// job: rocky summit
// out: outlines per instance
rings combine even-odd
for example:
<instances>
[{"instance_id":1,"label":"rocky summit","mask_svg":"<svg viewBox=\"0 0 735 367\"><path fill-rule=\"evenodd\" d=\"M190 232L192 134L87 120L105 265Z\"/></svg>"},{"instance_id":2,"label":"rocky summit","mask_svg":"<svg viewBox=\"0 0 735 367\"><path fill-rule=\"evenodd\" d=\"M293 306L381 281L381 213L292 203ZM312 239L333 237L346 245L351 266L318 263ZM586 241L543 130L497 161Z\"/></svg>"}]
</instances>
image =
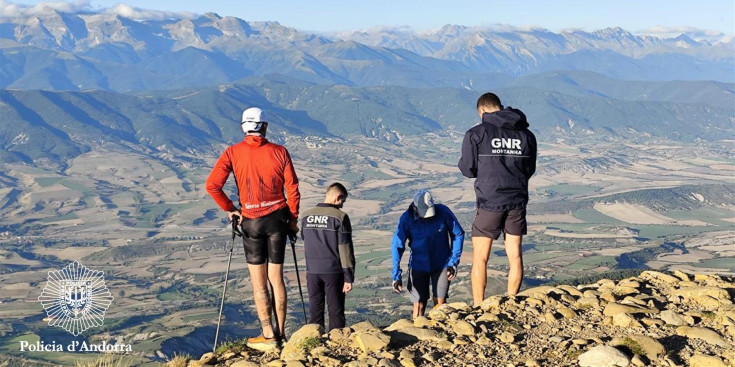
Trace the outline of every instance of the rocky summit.
<instances>
[{"instance_id":1,"label":"rocky summit","mask_svg":"<svg viewBox=\"0 0 735 367\"><path fill-rule=\"evenodd\" d=\"M169 362L168 366L227 366L234 367L257 366L376 366L381 367L398 366L580 366L584 367L643 366L692 366L696 367L735 366L735 284L732 277L675 272L670 274L645 270L640 275L618 281L603 279L593 284L574 286L543 286L524 290L514 297L499 295L488 297L478 308L459 302L443 305L414 320L400 319L383 328L364 322L326 333L316 325L302 326L282 347L266 352L250 349L240 343L232 344L194 360L179 359Z\"/></svg>"}]
</instances>

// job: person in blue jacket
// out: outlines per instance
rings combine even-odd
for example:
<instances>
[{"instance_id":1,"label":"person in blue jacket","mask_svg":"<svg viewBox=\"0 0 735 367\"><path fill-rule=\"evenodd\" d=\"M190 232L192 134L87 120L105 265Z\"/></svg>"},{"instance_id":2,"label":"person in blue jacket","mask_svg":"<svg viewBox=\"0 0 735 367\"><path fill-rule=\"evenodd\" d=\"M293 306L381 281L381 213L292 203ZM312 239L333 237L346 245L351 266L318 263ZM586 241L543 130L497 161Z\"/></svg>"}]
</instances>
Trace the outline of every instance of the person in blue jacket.
<instances>
[{"instance_id":1,"label":"person in blue jacket","mask_svg":"<svg viewBox=\"0 0 735 367\"><path fill-rule=\"evenodd\" d=\"M393 289L399 294L402 290L403 284L400 263L407 242L410 249L408 279L406 287L413 302L413 317L423 316L429 297L429 290L431 286L435 306L445 303L448 296L449 283L456 277L457 267L462 252L464 237L464 231L454 214L447 206L434 203L431 193L426 190L420 190L415 195L413 201L406 212L401 216L392 241L392 264Z\"/></svg>"}]
</instances>

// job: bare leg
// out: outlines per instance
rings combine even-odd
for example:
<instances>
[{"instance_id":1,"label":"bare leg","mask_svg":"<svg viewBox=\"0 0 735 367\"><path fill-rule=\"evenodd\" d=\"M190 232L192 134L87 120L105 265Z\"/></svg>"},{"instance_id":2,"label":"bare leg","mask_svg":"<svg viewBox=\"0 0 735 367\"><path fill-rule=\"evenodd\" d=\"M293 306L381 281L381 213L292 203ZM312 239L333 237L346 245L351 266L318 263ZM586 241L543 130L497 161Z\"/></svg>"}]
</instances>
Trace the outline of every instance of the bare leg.
<instances>
[{"instance_id":1,"label":"bare leg","mask_svg":"<svg viewBox=\"0 0 735 367\"><path fill-rule=\"evenodd\" d=\"M441 305L445 303L445 298L435 298L433 299L435 306L437 306Z\"/></svg>"},{"instance_id":2,"label":"bare leg","mask_svg":"<svg viewBox=\"0 0 735 367\"><path fill-rule=\"evenodd\" d=\"M473 262L471 274L472 293L473 293L474 306L479 306L484 299L484 295L487 281L487 262L489 258L491 246L494 241L490 238L486 237L472 236L473 252Z\"/></svg>"},{"instance_id":3,"label":"bare leg","mask_svg":"<svg viewBox=\"0 0 735 367\"><path fill-rule=\"evenodd\" d=\"M262 333L265 338L272 338L274 334L271 315L272 312L269 293L267 286L266 273L266 264L256 265L248 264L251 282L253 289L254 299L259 320L260 320L262 328Z\"/></svg>"},{"instance_id":4,"label":"bare leg","mask_svg":"<svg viewBox=\"0 0 735 367\"><path fill-rule=\"evenodd\" d=\"M505 249L508 259L510 267L508 275L508 282L507 289L508 295L514 295L519 291L523 277L523 266L521 245L522 241L522 236L506 234L505 243Z\"/></svg>"},{"instance_id":5,"label":"bare leg","mask_svg":"<svg viewBox=\"0 0 735 367\"><path fill-rule=\"evenodd\" d=\"M414 306L413 311L413 318L416 318L424 315L426 304L426 302L416 302L412 305Z\"/></svg>"},{"instance_id":6,"label":"bare leg","mask_svg":"<svg viewBox=\"0 0 735 367\"><path fill-rule=\"evenodd\" d=\"M283 264L278 264L268 263L268 278L273 288L273 296L275 300L275 308L278 324L278 329L282 337L284 334L284 330L287 307L287 302L285 286L283 275Z\"/></svg>"}]
</instances>

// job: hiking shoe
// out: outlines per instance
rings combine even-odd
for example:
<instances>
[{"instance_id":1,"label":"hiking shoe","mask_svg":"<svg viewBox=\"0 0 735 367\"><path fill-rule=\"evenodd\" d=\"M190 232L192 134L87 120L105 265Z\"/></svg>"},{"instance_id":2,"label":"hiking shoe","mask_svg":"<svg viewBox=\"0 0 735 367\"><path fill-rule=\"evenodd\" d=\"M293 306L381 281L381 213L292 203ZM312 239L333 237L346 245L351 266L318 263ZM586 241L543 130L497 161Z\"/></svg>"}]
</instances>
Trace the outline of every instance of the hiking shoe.
<instances>
[{"instance_id":1,"label":"hiking shoe","mask_svg":"<svg viewBox=\"0 0 735 367\"><path fill-rule=\"evenodd\" d=\"M276 348L278 344L278 340L275 336L271 338L265 338L262 334L256 337L248 338L246 345L250 348L255 349L261 351L268 351Z\"/></svg>"}]
</instances>

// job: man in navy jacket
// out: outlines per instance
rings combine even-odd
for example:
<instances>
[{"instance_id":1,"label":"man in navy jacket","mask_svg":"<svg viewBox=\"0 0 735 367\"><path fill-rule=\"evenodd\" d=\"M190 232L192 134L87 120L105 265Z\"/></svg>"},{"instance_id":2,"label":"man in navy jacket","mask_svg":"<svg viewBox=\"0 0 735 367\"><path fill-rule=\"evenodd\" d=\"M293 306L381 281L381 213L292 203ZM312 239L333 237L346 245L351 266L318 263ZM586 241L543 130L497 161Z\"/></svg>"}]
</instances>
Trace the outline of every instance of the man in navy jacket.
<instances>
[{"instance_id":1,"label":"man in navy jacket","mask_svg":"<svg viewBox=\"0 0 735 367\"><path fill-rule=\"evenodd\" d=\"M455 278L463 246L464 236L464 231L455 216L448 207L440 204L434 204L432 194L428 191L422 190L417 192L412 203L409 208L401 217L392 241L393 281L393 287L396 292L400 293L402 289L402 271L399 266L407 241L411 250L408 264L409 270L407 289L414 305L413 312L413 318L423 315L429 296L429 290L431 285L434 304L439 305L445 303L448 293L449 282Z\"/></svg>"},{"instance_id":2,"label":"man in navy jacket","mask_svg":"<svg viewBox=\"0 0 735 367\"><path fill-rule=\"evenodd\" d=\"M302 237L304 241L307 273L307 285L309 297L310 322L324 326L324 314L325 296L327 301L329 316L329 330L345 327L345 294L351 290L355 272L355 260L352 239L352 229L348 215L340 210L347 199L348 195L346 188L341 183L334 183L328 188L324 202L304 213L302 221Z\"/></svg>"},{"instance_id":3,"label":"man in navy jacket","mask_svg":"<svg viewBox=\"0 0 735 367\"><path fill-rule=\"evenodd\" d=\"M492 93L486 93L477 100L477 107L482 123L468 130L464 138L460 160L458 165L463 175L469 178L476 178L475 187L477 210L472 230L473 262L471 279L475 307L483 301L487 278L486 268L492 242L498 239L501 232L505 234L505 248L510 266L507 289L508 295L515 295L520 288L523 276L523 266L521 250L522 236L527 233L526 208L528 201L528 181L535 172L536 167L537 145L535 135L528 129L529 125L523 112L516 109L503 107L498 97Z\"/></svg>"}]
</instances>

